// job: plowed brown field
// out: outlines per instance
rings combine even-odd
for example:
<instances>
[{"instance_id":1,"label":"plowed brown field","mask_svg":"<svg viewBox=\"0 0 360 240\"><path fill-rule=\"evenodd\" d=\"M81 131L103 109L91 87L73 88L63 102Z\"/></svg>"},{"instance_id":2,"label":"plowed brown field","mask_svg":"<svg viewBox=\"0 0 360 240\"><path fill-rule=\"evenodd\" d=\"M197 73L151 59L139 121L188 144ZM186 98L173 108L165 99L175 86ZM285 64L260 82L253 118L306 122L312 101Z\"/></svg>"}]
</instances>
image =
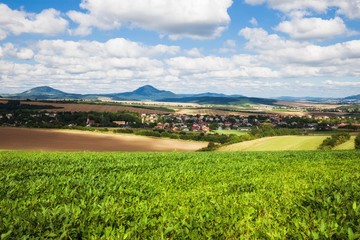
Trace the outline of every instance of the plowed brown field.
<instances>
[{"instance_id":1,"label":"plowed brown field","mask_svg":"<svg viewBox=\"0 0 360 240\"><path fill-rule=\"evenodd\" d=\"M117 151L130 152L170 152L175 150L180 151L194 151L207 146L208 143L155 138L131 135L109 134L86 132L79 131L61 130L27 129L19 128L0 128L0 149L7 150L23 150L46 151L80 151L103 152Z\"/></svg>"}]
</instances>

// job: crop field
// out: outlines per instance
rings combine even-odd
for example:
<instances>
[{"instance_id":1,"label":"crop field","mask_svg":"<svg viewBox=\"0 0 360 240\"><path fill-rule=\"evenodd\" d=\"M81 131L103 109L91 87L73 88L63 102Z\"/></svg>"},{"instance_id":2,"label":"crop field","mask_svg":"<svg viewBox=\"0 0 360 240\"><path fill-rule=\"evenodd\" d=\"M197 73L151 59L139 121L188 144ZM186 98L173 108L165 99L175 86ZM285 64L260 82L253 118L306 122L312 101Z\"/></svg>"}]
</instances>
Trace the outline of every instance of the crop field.
<instances>
[{"instance_id":1,"label":"crop field","mask_svg":"<svg viewBox=\"0 0 360 240\"><path fill-rule=\"evenodd\" d=\"M234 130L233 130L216 130L218 131L214 131L221 134L232 134L239 135L243 135L249 132L244 131Z\"/></svg>"},{"instance_id":2,"label":"crop field","mask_svg":"<svg viewBox=\"0 0 360 240\"><path fill-rule=\"evenodd\" d=\"M360 235L360 155L358 151L308 151L288 152L196 153L63 153L0 151L0 227L1 239L43 239L47 238L66 239L165 239L319 239L358 239Z\"/></svg>"},{"instance_id":3,"label":"crop field","mask_svg":"<svg viewBox=\"0 0 360 240\"><path fill-rule=\"evenodd\" d=\"M49 105L60 108L58 109L49 109L49 111L54 112L92 112L90 111L99 112L111 112L126 111L133 112L141 114L143 113L148 114L154 113L155 114L166 114L167 112L162 111L143 108L124 106L99 105L91 104L83 104L65 103L33 102L21 101L21 104L40 105ZM8 101L3 101L1 102L5 103Z\"/></svg>"},{"instance_id":4,"label":"crop field","mask_svg":"<svg viewBox=\"0 0 360 240\"><path fill-rule=\"evenodd\" d=\"M216 116L216 115L221 116L227 116L231 115L238 116L242 116L246 117L252 114L248 113L250 112L231 111L227 111L214 109L210 109L192 108L183 108L181 109L174 109L176 113L176 114L180 114L197 115L197 114L201 115L205 115ZM252 115L256 114L257 113L253 113Z\"/></svg>"},{"instance_id":5,"label":"crop field","mask_svg":"<svg viewBox=\"0 0 360 240\"><path fill-rule=\"evenodd\" d=\"M201 142L187 141L176 139L157 138L122 134L98 133L84 131L68 130L40 129L16 128L4 128L0 127L0 136L5 136L0 138L0 149L15 150L49 151L64 151L69 152L80 151L103 152L123 151L128 152L137 152L141 151L146 152L171 152L175 150L180 152L185 151L195 151L207 146L207 142Z\"/></svg>"},{"instance_id":6,"label":"crop field","mask_svg":"<svg viewBox=\"0 0 360 240\"><path fill-rule=\"evenodd\" d=\"M273 151L296 150L316 150L326 137L330 136L285 136L267 137L254 140L250 141L247 141L239 143L226 146L219 149L219 151Z\"/></svg>"}]
</instances>

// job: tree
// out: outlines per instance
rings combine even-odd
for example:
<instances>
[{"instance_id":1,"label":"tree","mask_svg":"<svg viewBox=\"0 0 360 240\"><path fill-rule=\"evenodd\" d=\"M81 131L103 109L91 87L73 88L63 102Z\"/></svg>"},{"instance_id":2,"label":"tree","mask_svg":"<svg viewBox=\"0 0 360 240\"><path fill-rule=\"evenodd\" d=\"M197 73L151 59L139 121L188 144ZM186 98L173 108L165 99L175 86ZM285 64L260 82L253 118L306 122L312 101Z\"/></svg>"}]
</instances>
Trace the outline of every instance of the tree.
<instances>
[{"instance_id":1,"label":"tree","mask_svg":"<svg viewBox=\"0 0 360 240\"><path fill-rule=\"evenodd\" d=\"M218 123L216 122L214 122L209 125L210 130L216 130L218 127Z\"/></svg>"}]
</instances>

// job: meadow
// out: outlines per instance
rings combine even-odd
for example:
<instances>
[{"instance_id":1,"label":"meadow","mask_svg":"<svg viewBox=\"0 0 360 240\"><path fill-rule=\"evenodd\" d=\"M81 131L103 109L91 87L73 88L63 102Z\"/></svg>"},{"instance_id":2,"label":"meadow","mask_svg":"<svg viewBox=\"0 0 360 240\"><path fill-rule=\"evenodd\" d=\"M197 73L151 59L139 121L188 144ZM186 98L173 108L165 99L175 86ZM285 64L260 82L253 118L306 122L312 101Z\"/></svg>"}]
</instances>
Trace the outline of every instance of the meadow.
<instances>
[{"instance_id":1,"label":"meadow","mask_svg":"<svg viewBox=\"0 0 360 240\"><path fill-rule=\"evenodd\" d=\"M320 238L355 239L360 238L360 155L358 151L331 151L240 152L224 153L220 152L186 153L67 153L43 152L0 151L0 227L1 239L33 239L37 238L86 239L186 239L261 239L265 238L286 239L316 239Z\"/></svg>"},{"instance_id":2,"label":"meadow","mask_svg":"<svg viewBox=\"0 0 360 240\"><path fill-rule=\"evenodd\" d=\"M217 151L275 151L298 150L317 150L320 144L329 136L327 135L323 135L321 136L282 136L268 137L257 139L251 141L247 141L226 146L222 147ZM340 149L346 150L354 149L354 144L349 143L345 143ZM354 142L354 138L350 141Z\"/></svg>"},{"instance_id":3,"label":"meadow","mask_svg":"<svg viewBox=\"0 0 360 240\"><path fill-rule=\"evenodd\" d=\"M351 136L350 140L344 143L334 147L333 149L336 150L344 150L355 149L355 141L354 143L356 136Z\"/></svg>"},{"instance_id":4,"label":"meadow","mask_svg":"<svg viewBox=\"0 0 360 240\"><path fill-rule=\"evenodd\" d=\"M222 134L232 134L239 135L243 135L248 133L247 131L231 130L217 130L214 132Z\"/></svg>"}]
</instances>

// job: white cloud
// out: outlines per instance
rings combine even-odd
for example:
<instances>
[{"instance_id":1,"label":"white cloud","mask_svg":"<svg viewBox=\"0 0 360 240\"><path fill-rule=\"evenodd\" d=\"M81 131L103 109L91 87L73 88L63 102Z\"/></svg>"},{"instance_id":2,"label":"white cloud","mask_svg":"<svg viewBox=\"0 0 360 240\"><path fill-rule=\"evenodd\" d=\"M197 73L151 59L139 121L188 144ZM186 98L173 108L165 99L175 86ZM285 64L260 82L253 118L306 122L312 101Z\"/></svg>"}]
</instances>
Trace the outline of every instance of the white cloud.
<instances>
[{"instance_id":1,"label":"white cloud","mask_svg":"<svg viewBox=\"0 0 360 240\"><path fill-rule=\"evenodd\" d=\"M85 35L90 33L93 26L104 30L108 30L118 28L122 26L131 27L139 27L148 30L153 30L168 34L171 39L175 39L187 37L197 39L207 39L219 36L228 26L230 19L227 10L232 4L232 0L212 1L214 0L184 0L180 1L174 0L166 0L168 1L158 0L147 1L139 0L124 0L120 1L114 0L83 0L80 6L89 12L83 13L72 11L68 12L69 18L80 25L73 32L74 34Z\"/></svg>"},{"instance_id":2,"label":"white cloud","mask_svg":"<svg viewBox=\"0 0 360 240\"><path fill-rule=\"evenodd\" d=\"M127 90L135 84L138 86L144 85L140 82L154 80L161 82L163 78L170 79L167 75L164 62L156 58L176 54L182 50L177 46L156 45L152 46L137 42L133 42L122 38L111 39L107 42L85 41L43 40L34 45L32 49L34 64L23 64L17 63L3 59L0 63L0 84L8 87L15 86L23 88L29 83L30 87L42 85L60 86L61 88L76 89L79 91L86 89L91 92L96 92L100 89L110 92ZM24 58L31 57L26 48L22 49L17 49L13 44L4 44L0 49L0 57Z\"/></svg>"},{"instance_id":3,"label":"white cloud","mask_svg":"<svg viewBox=\"0 0 360 240\"><path fill-rule=\"evenodd\" d=\"M0 3L0 40L5 39L7 35L11 34L18 35L25 33L34 33L41 34L54 35L65 32L67 28L68 24L67 20L61 17L60 12L53 9L44 9L41 13L37 14L33 13L28 13L24 11L12 10L6 5Z\"/></svg>"},{"instance_id":4,"label":"white cloud","mask_svg":"<svg viewBox=\"0 0 360 240\"><path fill-rule=\"evenodd\" d=\"M126 58L147 57L151 57L163 55L174 55L181 51L179 46L156 45L154 46L148 46L138 42L134 42L123 38L117 38L115 39L111 39L104 43L99 42L95 41L81 41L77 42L73 41L55 40L47 40L39 41L38 46L40 55L61 55L67 57L71 57L84 58L93 56L100 57L111 57Z\"/></svg>"},{"instance_id":5,"label":"white cloud","mask_svg":"<svg viewBox=\"0 0 360 240\"><path fill-rule=\"evenodd\" d=\"M360 82L341 81L340 81L327 80L322 82L324 86L333 87L360 87Z\"/></svg>"},{"instance_id":6,"label":"white cloud","mask_svg":"<svg viewBox=\"0 0 360 240\"><path fill-rule=\"evenodd\" d=\"M258 22L257 22L256 18L252 17L252 18L249 22L254 26L258 26Z\"/></svg>"},{"instance_id":7,"label":"white cloud","mask_svg":"<svg viewBox=\"0 0 360 240\"><path fill-rule=\"evenodd\" d=\"M275 30L283 32L289 34L291 38L296 39L306 40L315 39L324 39L333 38L334 36L345 35L343 34L350 35L356 33L348 30L342 19L336 16L334 19L325 20L320 18L295 18L290 21L285 21L280 23L275 29Z\"/></svg>"},{"instance_id":8,"label":"white cloud","mask_svg":"<svg viewBox=\"0 0 360 240\"><path fill-rule=\"evenodd\" d=\"M202 57L201 51L197 48L193 48L189 50L185 50L183 51L187 54L186 55L193 57Z\"/></svg>"},{"instance_id":9,"label":"white cloud","mask_svg":"<svg viewBox=\"0 0 360 240\"><path fill-rule=\"evenodd\" d=\"M302 82L298 80L294 82L296 83L296 85L300 87L314 87L317 86L313 83L306 82Z\"/></svg>"},{"instance_id":10,"label":"white cloud","mask_svg":"<svg viewBox=\"0 0 360 240\"><path fill-rule=\"evenodd\" d=\"M274 71L270 68L258 66L252 63L252 57L245 55L237 55L230 58L224 58L213 56L209 56L198 58L177 57L169 59L165 61L171 73L183 78L196 79L209 79L226 80L233 79L256 78L275 78L279 76L278 72Z\"/></svg>"},{"instance_id":11,"label":"white cloud","mask_svg":"<svg viewBox=\"0 0 360 240\"><path fill-rule=\"evenodd\" d=\"M267 3L271 8L276 9L288 14L292 14L294 12L303 12L308 10L313 11L319 13L324 13L332 8L337 8L337 13L342 14L346 16L351 19L360 18L360 0L290 0L245 0L246 3L253 5L258 5L262 4Z\"/></svg>"},{"instance_id":12,"label":"white cloud","mask_svg":"<svg viewBox=\"0 0 360 240\"><path fill-rule=\"evenodd\" d=\"M228 53L232 52L232 53L236 52L236 48L237 46L235 41L233 40L226 40L223 45L223 48L221 48L217 51L220 53Z\"/></svg>"},{"instance_id":13,"label":"white cloud","mask_svg":"<svg viewBox=\"0 0 360 240\"><path fill-rule=\"evenodd\" d=\"M360 1L358 0L332 0L332 2L334 5L339 7L338 13L341 14L345 15L351 19L353 19L360 18Z\"/></svg>"},{"instance_id":14,"label":"white cloud","mask_svg":"<svg viewBox=\"0 0 360 240\"><path fill-rule=\"evenodd\" d=\"M275 34L268 34L268 32L261 28L248 28L248 27L239 31L239 36L241 36L248 40L248 42L246 45L246 49L251 50L260 51L264 51L273 50L278 51L282 49L295 48L295 49L303 47L308 45L308 43L304 42L301 43L297 41L289 40L282 39L282 38Z\"/></svg>"},{"instance_id":15,"label":"white cloud","mask_svg":"<svg viewBox=\"0 0 360 240\"><path fill-rule=\"evenodd\" d=\"M327 46L320 46L307 42L299 42L292 40L286 40L275 34L268 34L265 30L257 28L244 28L238 34L248 40L246 48L257 53L257 59L259 64L265 66L270 66L278 68L282 77L310 77L314 76L318 77L329 76L360 76L360 40L355 40Z\"/></svg>"},{"instance_id":16,"label":"white cloud","mask_svg":"<svg viewBox=\"0 0 360 240\"><path fill-rule=\"evenodd\" d=\"M233 40L227 40L226 42L225 40L224 47L235 48L236 48L236 42Z\"/></svg>"},{"instance_id":17,"label":"white cloud","mask_svg":"<svg viewBox=\"0 0 360 240\"><path fill-rule=\"evenodd\" d=\"M21 48L19 49L15 47L12 43L6 43L1 47L0 48L0 57L14 58L24 60L28 60L33 58L34 54L34 53L31 49L25 48Z\"/></svg>"}]
</instances>

